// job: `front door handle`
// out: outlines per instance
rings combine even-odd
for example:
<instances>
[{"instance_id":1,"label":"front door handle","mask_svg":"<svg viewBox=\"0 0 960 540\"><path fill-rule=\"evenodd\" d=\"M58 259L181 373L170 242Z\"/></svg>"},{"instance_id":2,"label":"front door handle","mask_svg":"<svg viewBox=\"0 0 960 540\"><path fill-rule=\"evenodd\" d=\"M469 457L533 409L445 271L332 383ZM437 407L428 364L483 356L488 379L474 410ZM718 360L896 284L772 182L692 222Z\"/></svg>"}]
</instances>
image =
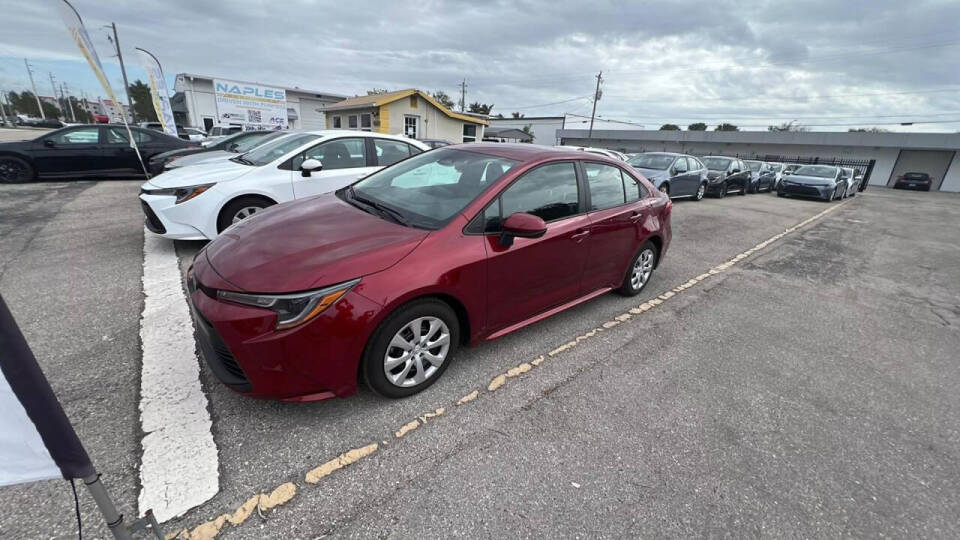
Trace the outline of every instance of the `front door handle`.
<instances>
[{"instance_id":1,"label":"front door handle","mask_svg":"<svg viewBox=\"0 0 960 540\"><path fill-rule=\"evenodd\" d=\"M590 232L589 230L582 230L572 235L571 237L575 242L579 243L588 236L589 236Z\"/></svg>"},{"instance_id":2,"label":"front door handle","mask_svg":"<svg viewBox=\"0 0 960 540\"><path fill-rule=\"evenodd\" d=\"M643 213L638 211L636 211L631 214L630 218L631 222L635 223L643 219Z\"/></svg>"}]
</instances>

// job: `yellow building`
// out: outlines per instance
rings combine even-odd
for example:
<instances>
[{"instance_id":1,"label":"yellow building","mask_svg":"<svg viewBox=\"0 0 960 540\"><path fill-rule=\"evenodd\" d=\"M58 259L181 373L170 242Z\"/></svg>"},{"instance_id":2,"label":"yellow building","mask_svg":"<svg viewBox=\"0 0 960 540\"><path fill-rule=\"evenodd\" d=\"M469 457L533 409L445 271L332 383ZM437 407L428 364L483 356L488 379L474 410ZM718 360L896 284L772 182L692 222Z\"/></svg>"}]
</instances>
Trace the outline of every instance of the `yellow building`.
<instances>
[{"instance_id":1,"label":"yellow building","mask_svg":"<svg viewBox=\"0 0 960 540\"><path fill-rule=\"evenodd\" d=\"M424 92L413 88L391 92L357 97L327 105L324 109L328 129L351 129L406 136L417 139L441 139L455 143L481 141L488 122L482 118L452 111L441 104Z\"/></svg>"}]
</instances>

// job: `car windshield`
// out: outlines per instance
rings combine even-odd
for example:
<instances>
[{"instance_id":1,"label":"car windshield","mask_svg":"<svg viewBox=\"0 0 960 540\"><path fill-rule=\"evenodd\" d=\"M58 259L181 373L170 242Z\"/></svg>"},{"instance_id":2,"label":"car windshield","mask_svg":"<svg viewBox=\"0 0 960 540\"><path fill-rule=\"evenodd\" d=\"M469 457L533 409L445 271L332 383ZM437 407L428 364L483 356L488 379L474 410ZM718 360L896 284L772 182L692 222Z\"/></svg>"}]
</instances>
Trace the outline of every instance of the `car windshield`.
<instances>
[{"instance_id":1,"label":"car windshield","mask_svg":"<svg viewBox=\"0 0 960 540\"><path fill-rule=\"evenodd\" d=\"M272 162L282 157L292 151L314 140L321 138L321 136L308 133L300 133L282 137L278 139L257 147L231 160L242 164L254 166L262 166Z\"/></svg>"},{"instance_id":2,"label":"car windshield","mask_svg":"<svg viewBox=\"0 0 960 540\"><path fill-rule=\"evenodd\" d=\"M762 162L756 161L744 161L745 165L746 164L750 171L755 172L759 172L762 166Z\"/></svg>"},{"instance_id":3,"label":"car windshield","mask_svg":"<svg viewBox=\"0 0 960 540\"><path fill-rule=\"evenodd\" d=\"M813 165L799 167L794 173L794 175L801 176L808 176L826 178L835 178L837 170L836 167L831 166Z\"/></svg>"},{"instance_id":4,"label":"car windshield","mask_svg":"<svg viewBox=\"0 0 960 540\"><path fill-rule=\"evenodd\" d=\"M338 193L345 200L366 210L387 210L379 213L399 214L405 224L430 229L437 229L462 210L483 191L519 162L512 160L448 147L444 147L415 156L370 175Z\"/></svg>"},{"instance_id":5,"label":"car windshield","mask_svg":"<svg viewBox=\"0 0 960 540\"><path fill-rule=\"evenodd\" d=\"M702 160L706 167L710 170L721 171L725 171L729 166L732 160L728 158L707 157Z\"/></svg>"},{"instance_id":6,"label":"car windshield","mask_svg":"<svg viewBox=\"0 0 960 540\"><path fill-rule=\"evenodd\" d=\"M904 174L904 177L908 179L925 179L928 175L925 173L909 172Z\"/></svg>"},{"instance_id":7,"label":"car windshield","mask_svg":"<svg viewBox=\"0 0 960 540\"><path fill-rule=\"evenodd\" d=\"M261 145L289 134L279 131L273 132L261 132L249 134L240 134L238 138L234 139L224 147L226 150L237 153L245 153Z\"/></svg>"},{"instance_id":8,"label":"car windshield","mask_svg":"<svg viewBox=\"0 0 960 540\"><path fill-rule=\"evenodd\" d=\"M642 154L629 159L628 162L633 167L657 170L666 170L673 162L675 157L671 155L659 154Z\"/></svg>"}]
</instances>

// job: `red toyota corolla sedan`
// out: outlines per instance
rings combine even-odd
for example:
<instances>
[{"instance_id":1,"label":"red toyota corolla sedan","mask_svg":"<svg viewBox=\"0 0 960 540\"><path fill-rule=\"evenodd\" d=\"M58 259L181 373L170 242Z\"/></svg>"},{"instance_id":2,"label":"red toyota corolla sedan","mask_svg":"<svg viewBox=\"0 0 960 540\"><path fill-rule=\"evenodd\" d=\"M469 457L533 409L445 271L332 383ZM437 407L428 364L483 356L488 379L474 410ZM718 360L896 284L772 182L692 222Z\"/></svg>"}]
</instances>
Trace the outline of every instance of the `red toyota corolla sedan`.
<instances>
[{"instance_id":1,"label":"red toyota corolla sedan","mask_svg":"<svg viewBox=\"0 0 960 540\"><path fill-rule=\"evenodd\" d=\"M280 205L233 225L198 253L188 274L188 286L202 355L216 375L233 390L252 397L305 401L351 395L362 378L376 393L393 398L414 394L433 384L449 366L459 346L491 340L612 290L632 296L644 289L671 240L670 201L627 164L597 155L540 146L478 143L441 148L413 156L334 193Z\"/></svg>"}]
</instances>

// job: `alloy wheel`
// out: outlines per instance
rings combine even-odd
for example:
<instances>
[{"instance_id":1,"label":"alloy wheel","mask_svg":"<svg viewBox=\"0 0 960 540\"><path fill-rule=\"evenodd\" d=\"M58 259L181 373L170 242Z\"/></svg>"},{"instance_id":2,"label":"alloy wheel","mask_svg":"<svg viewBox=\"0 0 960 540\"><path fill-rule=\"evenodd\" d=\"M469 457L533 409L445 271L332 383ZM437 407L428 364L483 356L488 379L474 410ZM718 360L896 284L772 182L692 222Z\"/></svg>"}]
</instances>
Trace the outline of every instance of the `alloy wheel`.
<instances>
[{"instance_id":1,"label":"alloy wheel","mask_svg":"<svg viewBox=\"0 0 960 540\"><path fill-rule=\"evenodd\" d=\"M705 194L706 187L705 184L700 184L700 185L696 194L696 200L702 200Z\"/></svg>"},{"instance_id":2,"label":"alloy wheel","mask_svg":"<svg viewBox=\"0 0 960 540\"><path fill-rule=\"evenodd\" d=\"M646 247L640 254L635 261L631 275L631 285L636 290L641 289L646 283L652 273L655 255L652 249Z\"/></svg>"},{"instance_id":3,"label":"alloy wheel","mask_svg":"<svg viewBox=\"0 0 960 540\"><path fill-rule=\"evenodd\" d=\"M400 328L390 341L383 359L383 367L387 380L395 386L402 387L416 386L424 382L434 375L446 359L450 346L450 330L441 318L430 316L416 318Z\"/></svg>"},{"instance_id":4,"label":"alloy wheel","mask_svg":"<svg viewBox=\"0 0 960 540\"><path fill-rule=\"evenodd\" d=\"M658 189L660 192L664 194L669 196L669 189L668 185L664 184L662 184Z\"/></svg>"},{"instance_id":5,"label":"alloy wheel","mask_svg":"<svg viewBox=\"0 0 960 540\"><path fill-rule=\"evenodd\" d=\"M251 216L257 212L264 209L263 208L254 206L248 206L242 208L234 214L233 218L231 223L234 224L238 222Z\"/></svg>"},{"instance_id":6,"label":"alloy wheel","mask_svg":"<svg viewBox=\"0 0 960 540\"><path fill-rule=\"evenodd\" d=\"M0 183L11 183L25 180L28 175L28 171L20 161L11 159L0 159Z\"/></svg>"}]
</instances>

